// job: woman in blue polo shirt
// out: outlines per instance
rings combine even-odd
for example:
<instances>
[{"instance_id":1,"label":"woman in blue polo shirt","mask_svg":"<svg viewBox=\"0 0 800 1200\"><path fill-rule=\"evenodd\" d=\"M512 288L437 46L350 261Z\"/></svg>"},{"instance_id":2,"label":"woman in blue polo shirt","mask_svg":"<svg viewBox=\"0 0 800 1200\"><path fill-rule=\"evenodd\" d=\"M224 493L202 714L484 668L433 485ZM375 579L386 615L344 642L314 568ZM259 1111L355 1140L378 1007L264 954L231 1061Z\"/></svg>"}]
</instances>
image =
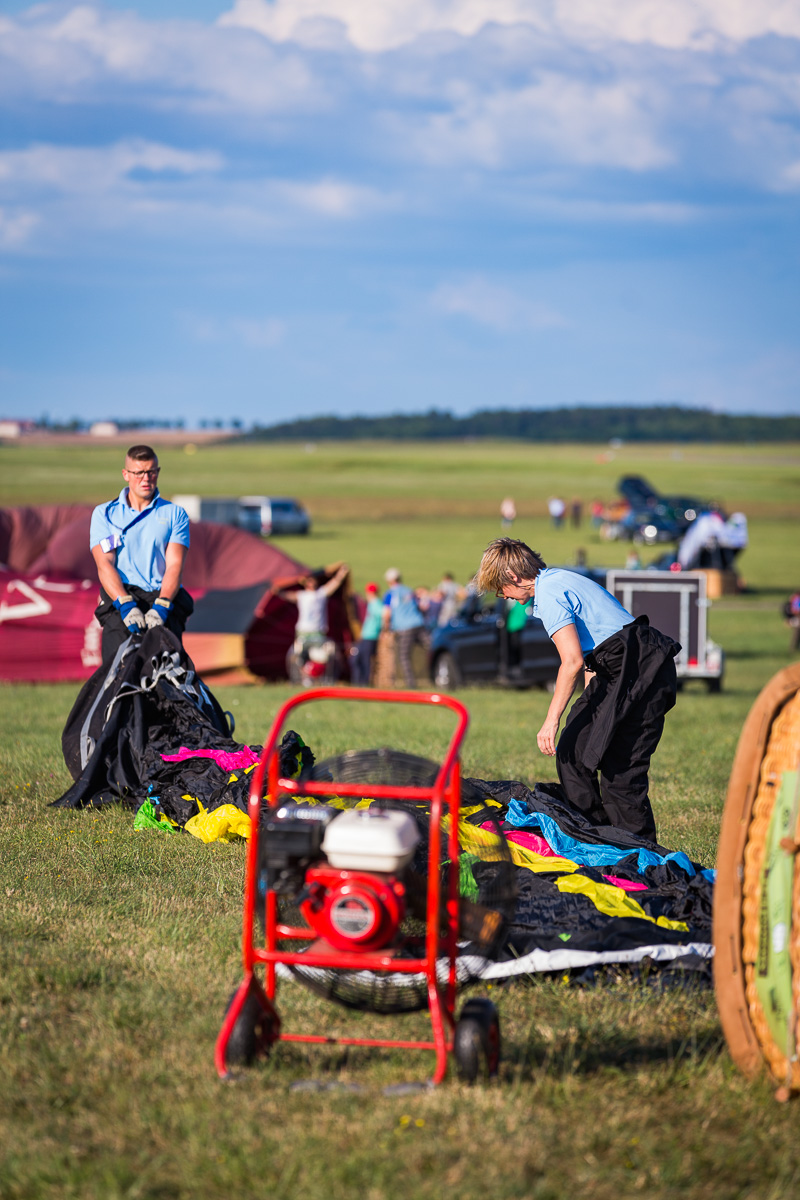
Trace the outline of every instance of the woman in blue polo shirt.
<instances>
[{"instance_id":1,"label":"woman in blue polo shirt","mask_svg":"<svg viewBox=\"0 0 800 1200\"><path fill-rule=\"evenodd\" d=\"M559 653L561 663L548 713L536 739L542 754L555 755L559 778L568 801L595 825L614 825L656 842L656 829L648 792L648 767L663 730L665 714L674 706L677 688L674 658L681 647L671 638L650 626L645 616L636 620L610 593L586 577L566 569L548 568L542 558L521 541L501 537L488 545L475 578L477 590L524 602L534 601L533 613L540 618ZM583 694L573 706L561 737L556 741L560 720L583 673L586 685Z\"/></svg>"},{"instance_id":2,"label":"woman in blue polo shirt","mask_svg":"<svg viewBox=\"0 0 800 1200\"><path fill-rule=\"evenodd\" d=\"M183 508L161 498L157 484L160 469L154 450L141 444L128 450L122 472L126 485L115 500L94 508L90 529L90 546L97 568L101 591L100 603L95 614L103 629L102 654L104 666L112 662L119 647L134 633L163 624L180 639L193 606L192 598L181 586L182 571L190 540L188 516Z\"/></svg>"}]
</instances>

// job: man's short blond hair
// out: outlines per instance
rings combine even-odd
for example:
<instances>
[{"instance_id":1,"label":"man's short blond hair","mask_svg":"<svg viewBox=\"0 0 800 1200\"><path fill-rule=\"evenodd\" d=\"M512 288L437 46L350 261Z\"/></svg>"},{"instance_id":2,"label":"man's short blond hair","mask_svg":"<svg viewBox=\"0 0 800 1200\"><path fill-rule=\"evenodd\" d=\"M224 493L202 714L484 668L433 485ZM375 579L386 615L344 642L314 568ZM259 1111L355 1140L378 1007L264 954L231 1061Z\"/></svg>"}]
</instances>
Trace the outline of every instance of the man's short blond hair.
<instances>
[{"instance_id":1,"label":"man's short blond hair","mask_svg":"<svg viewBox=\"0 0 800 1200\"><path fill-rule=\"evenodd\" d=\"M542 557L523 542L515 539L507 538L499 538L494 540L487 546L474 579L474 585L479 593L501 593L504 586L512 584L515 580L533 580L547 566Z\"/></svg>"}]
</instances>

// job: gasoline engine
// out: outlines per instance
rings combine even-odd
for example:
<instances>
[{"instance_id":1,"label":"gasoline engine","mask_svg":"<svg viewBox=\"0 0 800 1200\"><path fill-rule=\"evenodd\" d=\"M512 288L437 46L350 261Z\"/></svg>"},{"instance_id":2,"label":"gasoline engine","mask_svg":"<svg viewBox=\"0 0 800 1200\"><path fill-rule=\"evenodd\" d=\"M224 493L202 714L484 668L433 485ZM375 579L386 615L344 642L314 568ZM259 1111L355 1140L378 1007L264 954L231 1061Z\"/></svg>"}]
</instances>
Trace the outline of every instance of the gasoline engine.
<instances>
[{"instance_id":1,"label":"gasoline engine","mask_svg":"<svg viewBox=\"0 0 800 1200\"><path fill-rule=\"evenodd\" d=\"M324 806L279 808L264 824L261 846L261 894L271 891L295 904L318 939L316 950L324 951L325 945L338 952L370 952L386 949L401 940L400 929L413 900L409 868L421 838L417 824L409 812L372 805L368 808L339 811Z\"/></svg>"}]
</instances>

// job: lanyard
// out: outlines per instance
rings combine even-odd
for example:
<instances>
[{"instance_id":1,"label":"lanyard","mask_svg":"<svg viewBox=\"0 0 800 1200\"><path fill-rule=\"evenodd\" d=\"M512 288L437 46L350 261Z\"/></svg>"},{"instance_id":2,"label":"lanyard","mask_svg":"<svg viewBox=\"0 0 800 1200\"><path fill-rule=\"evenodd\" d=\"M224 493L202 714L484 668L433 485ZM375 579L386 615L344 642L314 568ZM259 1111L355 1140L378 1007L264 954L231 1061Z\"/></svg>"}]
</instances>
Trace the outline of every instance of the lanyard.
<instances>
[{"instance_id":1,"label":"lanyard","mask_svg":"<svg viewBox=\"0 0 800 1200\"><path fill-rule=\"evenodd\" d=\"M156 500L160 497L157 491L152 502L133 519L119 534L113 534L101 540L100 547L106 554L112 550L118 551L124 544L125 534L154 510ZM113 500L107 505L104 513L107 524L112 525L109 516L109 509L119 501Z\"/></svg>"}]
</instances>

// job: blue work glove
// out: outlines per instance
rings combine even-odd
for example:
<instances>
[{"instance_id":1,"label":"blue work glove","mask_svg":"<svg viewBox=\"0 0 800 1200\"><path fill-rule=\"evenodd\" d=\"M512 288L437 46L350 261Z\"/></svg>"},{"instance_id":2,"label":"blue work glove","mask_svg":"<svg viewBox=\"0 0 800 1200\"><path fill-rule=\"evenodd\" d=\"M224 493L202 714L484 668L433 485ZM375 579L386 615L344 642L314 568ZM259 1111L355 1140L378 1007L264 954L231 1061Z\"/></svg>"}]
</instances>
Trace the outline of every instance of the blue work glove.
<instances>
[{"instance_id":1,"label":"blue work glove","mask_svg":"<svg viewBox=\"0 0 800 1200\"><path fill-rule=\"evenodd\" d=\"M145 615L144 620L147 628L152 629L164 625L169 614L173 606L171 601L163 597L158 597L152 607Z\"/></svg>"},{"instance_id":2,"label":"blue work glove","mask_svg":"<svg viewBox=\"0 0 800 1200\"><path fill-rule=\"evenodd\" d=\"M145 618L135 599L129 595L121 595L113 602L118 611L123 622L131 633L137 630L145 630Z\"/></svg>"}]
</instances>

